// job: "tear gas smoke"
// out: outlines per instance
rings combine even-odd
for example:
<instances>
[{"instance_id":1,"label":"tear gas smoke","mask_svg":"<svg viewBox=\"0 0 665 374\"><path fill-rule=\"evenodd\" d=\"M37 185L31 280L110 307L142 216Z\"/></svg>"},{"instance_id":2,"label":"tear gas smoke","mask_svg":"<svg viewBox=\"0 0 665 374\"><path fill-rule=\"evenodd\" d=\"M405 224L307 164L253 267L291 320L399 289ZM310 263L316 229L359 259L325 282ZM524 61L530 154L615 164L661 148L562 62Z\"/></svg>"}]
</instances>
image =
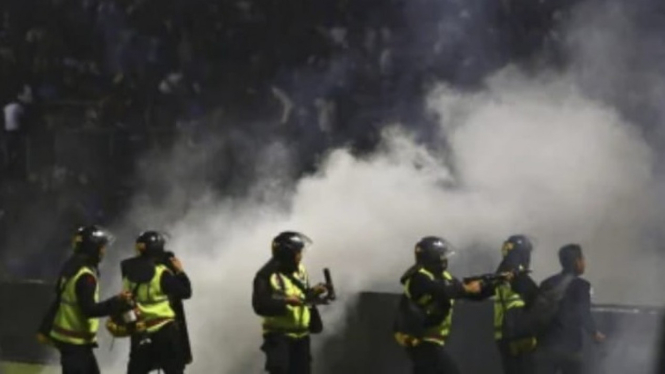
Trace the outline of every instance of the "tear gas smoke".
<instances>
[{"instance_id":1,"label":"tear gas smoke","mask_svg":"<svg viewBox=\"0 0 665 374\"><path fill-rule=\"evenodd\" d=\"M247 198L226 199L201 192L198 198L175 193L158 207L136 206L132 226L155 227L154 217L175 217L169 207L182 205L185 198L190 209L175 220L160 221L174 237L168 245L181 257L194 285L194 298L186 303L195 358L192 372L255 372L261 367L259 319L251 312L251 279L270 255L269 242L280 231L288 229L304 232L314 240L314 247L304 258L313 279L321 279L320 270L325 265L333 270L340 302L323 310L329 332L340 325L343 313L359 292L370 290L398 291L400 273L413 262L412 247L420 237L433 234L448 238L462 253L450 263L454 274L464 275L471 271L492 271L475 267L472 260L481 255L498 259L500 242L512 233L526 233L539 239L533 259L536 279L558 270L557 249L568 242L581 243L588 259L588 278L596 285L595 302L651 304L663 302L650 286L659 280L663 261L657 253L639 249L651 245L645 237L657 215L658 181L653 173L655 155L637 128L606 103L590 98L577 86L577 75L546 73L531 78L510 67L492 76L482 92L462 93L442 84L430 93L429 107L439 115L442 139L449 146L445 153L435 153L415 143L406 123L384 130L381 148L372 155L356 159L347 149L336 149L325 158L316 174L298 180L293 189L272 188L283 172L290 176L293 155L278 144L255 157L257 165L269 164ZM119 370L126 364L126 347L102 358L107 367ZM170 167L178 168L185 160L175 156ZM174 184L196 180L191 176Z\"/></svg>"},{"instance_id":2,"label":"tear gas smoke","mask_svg":"<svg viewBox=\"0 0 665 374\"><path fill-rule=\"evenodd\" d=\"M589 277L598 287L598 302L651 302L639 297L653 296L643 278L631 280L613 275L616 268L645 269L643 261L634 261L628 249L636 246L649 220L653 194L652 155L644 140L610 108L585 98L565 76L530 80L509 69L491 78L485 92L464 95L442 85L431 96L430 107L440 113L442 128L452 151L449 156L435 155L414 143L409 134L395 127L385 131L382 149L370 156L359 160L342 148L331 153L316 175L299 180L286 211L269 202L208 200L171 225L171 247L181 256L194 285L194 298L186 304L196 358L194 372L235 372L247 362L261 363L259 322L250 307L251 283L254 273L269 257L269 242L277 232L287 229L300 230L314 239L315 247L304 257L314 279L319 278L322 266L332 267L342 301L350 302L358 292L379 289L397 291L399 273L412 262L412 245L422 236L432 234L444 236L462 250L471 246L482 247L497 257L500 241L515 232L524 232L539 238L534 260L537 277L557 270L556 249L567 242L581 242L589 259ZM340 304L327 308L324 316L329 324L340 319L344 307ZM465 274L471 264L452 260L453 273ZM273 166L276 176L287 163ZM621 293L629 287L640 292ZM117 365L124 365L124 354L117 361Z\"/></svg>"}]
</instances>

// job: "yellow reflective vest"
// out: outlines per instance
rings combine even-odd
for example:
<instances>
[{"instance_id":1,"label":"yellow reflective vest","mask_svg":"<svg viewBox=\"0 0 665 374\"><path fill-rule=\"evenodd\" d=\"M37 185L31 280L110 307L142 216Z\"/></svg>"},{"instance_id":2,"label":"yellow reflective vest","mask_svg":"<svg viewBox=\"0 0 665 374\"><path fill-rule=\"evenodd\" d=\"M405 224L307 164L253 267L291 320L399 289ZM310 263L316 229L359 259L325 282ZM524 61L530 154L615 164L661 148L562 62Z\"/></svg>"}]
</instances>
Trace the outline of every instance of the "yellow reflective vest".
<instances>
[{"instance_id":1,"label":"yellow reflective vest","mask_svg":"<svg viewBox=\"0 0 665 374\"><path fill-rule=\"evenodd\" d=\"M96 337L99 325L99 318L87 318L82 312L79 306L76 291L76 284L79 278L85 274L90 274L97 280L96 272L91 267L83 266L72 278L61 278L60 283L61 294L59 306L57 310L50 335L55 340L69 344L80 345L87 345L96 343ZM99 302L99 284L97 281L94 297L95 302Z\"/></svg>"},{"instance_id":2,"label":"yellow reflective vest","mask_svg":"<svg viewBox=\"0 0 665 374\"><path fill-rule=\"evenodd\" d=\"M263 317L263 333L280 333L293 338L302 338L309 335L310 318L311 318L309 307L305 306L296 306L286 305L287 312L281 316ZM283 274L276 272L271 275L270 280L270 284L274 295L278 297L297 297L304 301L306 297L305 293L291 281L288 277ZM310 287L307 273L303 265L300 265L298 271L293 273L293 277L301 283L306 289Z\"/></svg>"},{"instance_id":3,"label":"yellow reflective vest","mask_svg":"<svg viewBox=\"0 0 665 374\"><path fill-rule=\"evenodd\" d=\"M519 294L513 291L511 286L508 282L504 282L496 287L494 301L494 316L495 340L499 340L503 338L503 333L502 329L505 316L508 311L515 308L522 308L526 305Z\"/></svg>"},{"instance_id":4,"label":"yellow reflective vest","mask_svg":"<svg viewBox=\"0 0 665 374\"><path fill-rule=\"evenodd\" d=\"M509 282L505 282L496 287L495 292L494 318L495 338L498 341L503 339L503 325L507 314L511 310L525 307L525 303L518 293L514 292ZM528 337L509 341L509 349L512 355L518 355L533 351L537 345L537 339L534 337Z\"/></svg>"},{"instance_id":5,"label":"yellow reflective vest","mask_svg":"<svg viewBox=\"0 0 665 374\"><path fill-rule=\"evenodd\" d=\"M140 313L140 320L149 334L157 331L164 326L175 319L175 313L171 306L167 294L164 293L161 287L161 278L164 272L171 272L165 265L156 265L155 272L150 282L146 283L137 284L130 281L127 277L123 278L123 290L128 291L133 293Z\"/></svg>"},{"instance_id":6,"label":"yellow reflective vest","mask_svg":"<svg viewBox=\"0 0 665 374\"><path fill-rule=\"evenodd\" d=\"M427 329L423 338L422 341L430 342L435 344L444 345L445 341L449 335L452 323L453 308L454 304L454 299L450 299L451 306L450 311L443 321L439 324L431 327ZM430 315L435 312L437 307L433 301L433 296L428 294L422 296L417 300L413 300L409 291L411 279L408 279L405 283L405 292L408 297L425 310L426 314ZM432 280L435 280L435 276L431 273L423 268L420 268L418 272L425 275ZM453 279L452 275L448 272L444 270L443 275L444 279L451 282Z\"/></svg>"}]
</instances>

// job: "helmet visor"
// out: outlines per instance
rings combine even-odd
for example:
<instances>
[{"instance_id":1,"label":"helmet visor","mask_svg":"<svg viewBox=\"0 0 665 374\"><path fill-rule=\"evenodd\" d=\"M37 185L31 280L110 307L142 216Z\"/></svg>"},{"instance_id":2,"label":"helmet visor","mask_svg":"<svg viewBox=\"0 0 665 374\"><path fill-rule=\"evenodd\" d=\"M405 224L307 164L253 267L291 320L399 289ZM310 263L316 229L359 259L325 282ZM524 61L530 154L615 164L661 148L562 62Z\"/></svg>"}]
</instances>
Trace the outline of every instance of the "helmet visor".
<instances>
[{"instance_id":1,"label":"helmet visor","mask_svg":"<svg viewBox=\"0 0 665 374\"><path fill-rule=\"evenodd\" d=\"M441 259L447 259L455 256L457 252L457 248L454 246L448 241L444 239L439 238L435 243L437 250L440 254Z\"/></svg>"},{"instance_id":2,"label":"helmet visor","mask_svg":"<svg viewBox=\"0 0 665 374\"><path fill-rule=\"evenodd\" d=\"M91 234L94 239L100 243L103 243L104 246L111 246L116 240L115 236L108 231L107 229L101 228L100 229L95 231Z\"/></svg>"},{"instance_id":3,"label":"helmet visor","mask_svg":"<svg viewBox=\"0 0 665 374\"><path fill-rule=\"evenodd\" d=\"M301 243L302 244L301 251L305 252L304 251L309 249L313 244L313 243L312 239L305 235L301 233L297 232L292 238L292 241Z\"/></svg>"}]
</instances>

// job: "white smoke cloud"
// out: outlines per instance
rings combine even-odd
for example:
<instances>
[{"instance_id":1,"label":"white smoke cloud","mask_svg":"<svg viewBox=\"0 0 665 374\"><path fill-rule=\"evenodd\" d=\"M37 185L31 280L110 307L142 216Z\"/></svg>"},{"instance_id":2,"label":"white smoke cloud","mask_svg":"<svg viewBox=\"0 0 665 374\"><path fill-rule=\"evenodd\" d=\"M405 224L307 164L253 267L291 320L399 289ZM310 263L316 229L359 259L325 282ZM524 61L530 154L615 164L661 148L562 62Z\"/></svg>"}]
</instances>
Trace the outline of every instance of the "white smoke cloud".
<instances>
[{"instance_id":1,"label":"white smoke cloud","mask_svg":"<svg viewBox=\"0 0 665 374\"><path fill-rule=\"evenodd\" d=\"M131 221L160 226L167 222L173 238L169 245L181 257L194 285L194 298L186 303L195 360L190 372L203 373L259 372L263 362L259 318L253 314L250 302L252 277L268 258L270 241L280 230L300 230L314 239L315 246L304 258L313 279L321 279L320 268L331 267L341 301L322 310L328 331L343 327L343 316L360 291L399 291L398 277L412 262L412 246L423 235L441 235L453 243L462 253L450 263L452 272L462 277L472 271L492 271L495 265L482 269L472 262L480 256L498 259L500 242L513 233L526 233L538 239L533 259L536 280L558 271L557 248L572 241L582 244L588 260L587 278L594 284L596 303L661 304L665 297L652 289L664 280L660 273L664 262L648 236L661 212L658 208L659 181L653 173L656 155L638 130L606 102L633 98L635 86L647 88L646 98L653 101L662 96L662 75L644 74L630 66L628 56L639 35L626 32L631 26L624 13L610 7L607 15L595 8L596 15L573 25L568 36L574 43L574 70L561 74L545 72L529 77L510 67L491 77L481 92L463 93L442 84L431 93L428 107L439 115L446 153L434 153L415 143L409 133L397 126L385 130L381 149L369 156L357 159L346 149L336 149L324 159L317 174L298 181L292 191L285 187L281 175L293 175L294 155L285 144L275 143L256 158L257 183L247 189L248 199L227 199L204 192L192 197L177 187L167 200L149 207L137 201ZM190 155L180 152L157 170L178 170L172 184L199 182ZM127 361L127 341L117 342L113 354L101 353L101 360L110 372L122 371ZM233 143L235 136L220 142ZM174 214L172 206L182 210Z\"/></svg>"},{"instance_id":2,"label":"white smoke cloud","mask_svg":"<svg viewBox=\"0 0 665 374\"><path fill-rule=\"evenodd\" d=\"M569 242L581 242L589 260L588 278L596 285L597 301L619 303L654 303L646 298L653 296L645 277L657 278L657 258L642 256L635 262L633 248L639 246L654 205L654 181L651 170L653 154L638 133L611 108L586 98L566 75L528 79L510 68L489 79L486 91L465 95L442 85L432 93L429 106L439 114L450 153L434 154L414 143L409 134L395 127L385 131L382 147L375 154L358 160L345 149L334 150L324 161L317 174L300 180L285 201L280 188L270 201L216 199L207 197L171 226L171 247L182 259L194 287L194 298L186 303L195 360L190 372L238 373L259 371L263 361L258 317L253 314L250 302L252 277L269 257L269 242L280 230L299 230L314 239L315 247L304 257L313 279L321 279L320 268L331 267L342 300L324 310L324 318L330 330L340 327L346 303L351 303L359 292L372 290L399 291L398 277L412 263L412 245L423 235L440 235L451 241L462 252L485 247L490 255L498 258L499 243L512 233L527 233L539 239L534 258L537 279L557 270L556 249ZM267 151L265 161L272 160L263 181L289 167L289 153L276 145L277 152ZM124 348L104 358L111 371L123 370L126 360L126 343ZM474 266L462 255L451 263L453 272L463 277ZM641 279L616 274L616 268L642 275ZM260 184L254 191L264 192L274 184ZM272 153L282 156L283 164L276 163Z\"/></svg>"}]
</instances>

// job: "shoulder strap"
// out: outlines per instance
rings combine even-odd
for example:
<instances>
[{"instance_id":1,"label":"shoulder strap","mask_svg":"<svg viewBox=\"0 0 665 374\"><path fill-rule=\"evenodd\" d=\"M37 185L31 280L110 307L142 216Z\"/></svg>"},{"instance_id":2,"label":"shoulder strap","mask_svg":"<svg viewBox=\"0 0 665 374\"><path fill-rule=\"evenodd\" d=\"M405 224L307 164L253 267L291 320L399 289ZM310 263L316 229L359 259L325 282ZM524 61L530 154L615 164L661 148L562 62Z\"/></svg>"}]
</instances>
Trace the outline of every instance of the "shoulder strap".
<instances>
[{"instance_id":1,"label":"shoulder strap","mask_svg":"<svg viewBox=\"0 0 665 374\"><path fill-rule=\"evenodd\" d=\"M304 294L306 294L309 292L307 287L299 280L296 278L291 274L284 274L284 276L285 276Z\"/></svg>"},{"instance_id":2,"label":"shoulder strap","mask_svg":"<svg viewBox=\"0 0 665 374\"><path fill-rule=\"evenodd\" d=\"M559 307L566 294L568 289L572 282L576 277L571 274L565 274L558 282L553 285L543 288L541 285L540 291L541 297L543 297L550 300L550 305L553 306L553 310L557 310Z\"/></svg>"},{"instance_id":3,"label":"shoulder strap","mask_svg":"<svg viewBox=\"0 0 665 374\"><path fill-rule=\"evenodd\" d=\"M556 288L560 291L561 299L564 297L569 287L572 282L576 277L575 276L570 274L566 274L560 282L555 288Z\"/></svg>"}]
</instances>

